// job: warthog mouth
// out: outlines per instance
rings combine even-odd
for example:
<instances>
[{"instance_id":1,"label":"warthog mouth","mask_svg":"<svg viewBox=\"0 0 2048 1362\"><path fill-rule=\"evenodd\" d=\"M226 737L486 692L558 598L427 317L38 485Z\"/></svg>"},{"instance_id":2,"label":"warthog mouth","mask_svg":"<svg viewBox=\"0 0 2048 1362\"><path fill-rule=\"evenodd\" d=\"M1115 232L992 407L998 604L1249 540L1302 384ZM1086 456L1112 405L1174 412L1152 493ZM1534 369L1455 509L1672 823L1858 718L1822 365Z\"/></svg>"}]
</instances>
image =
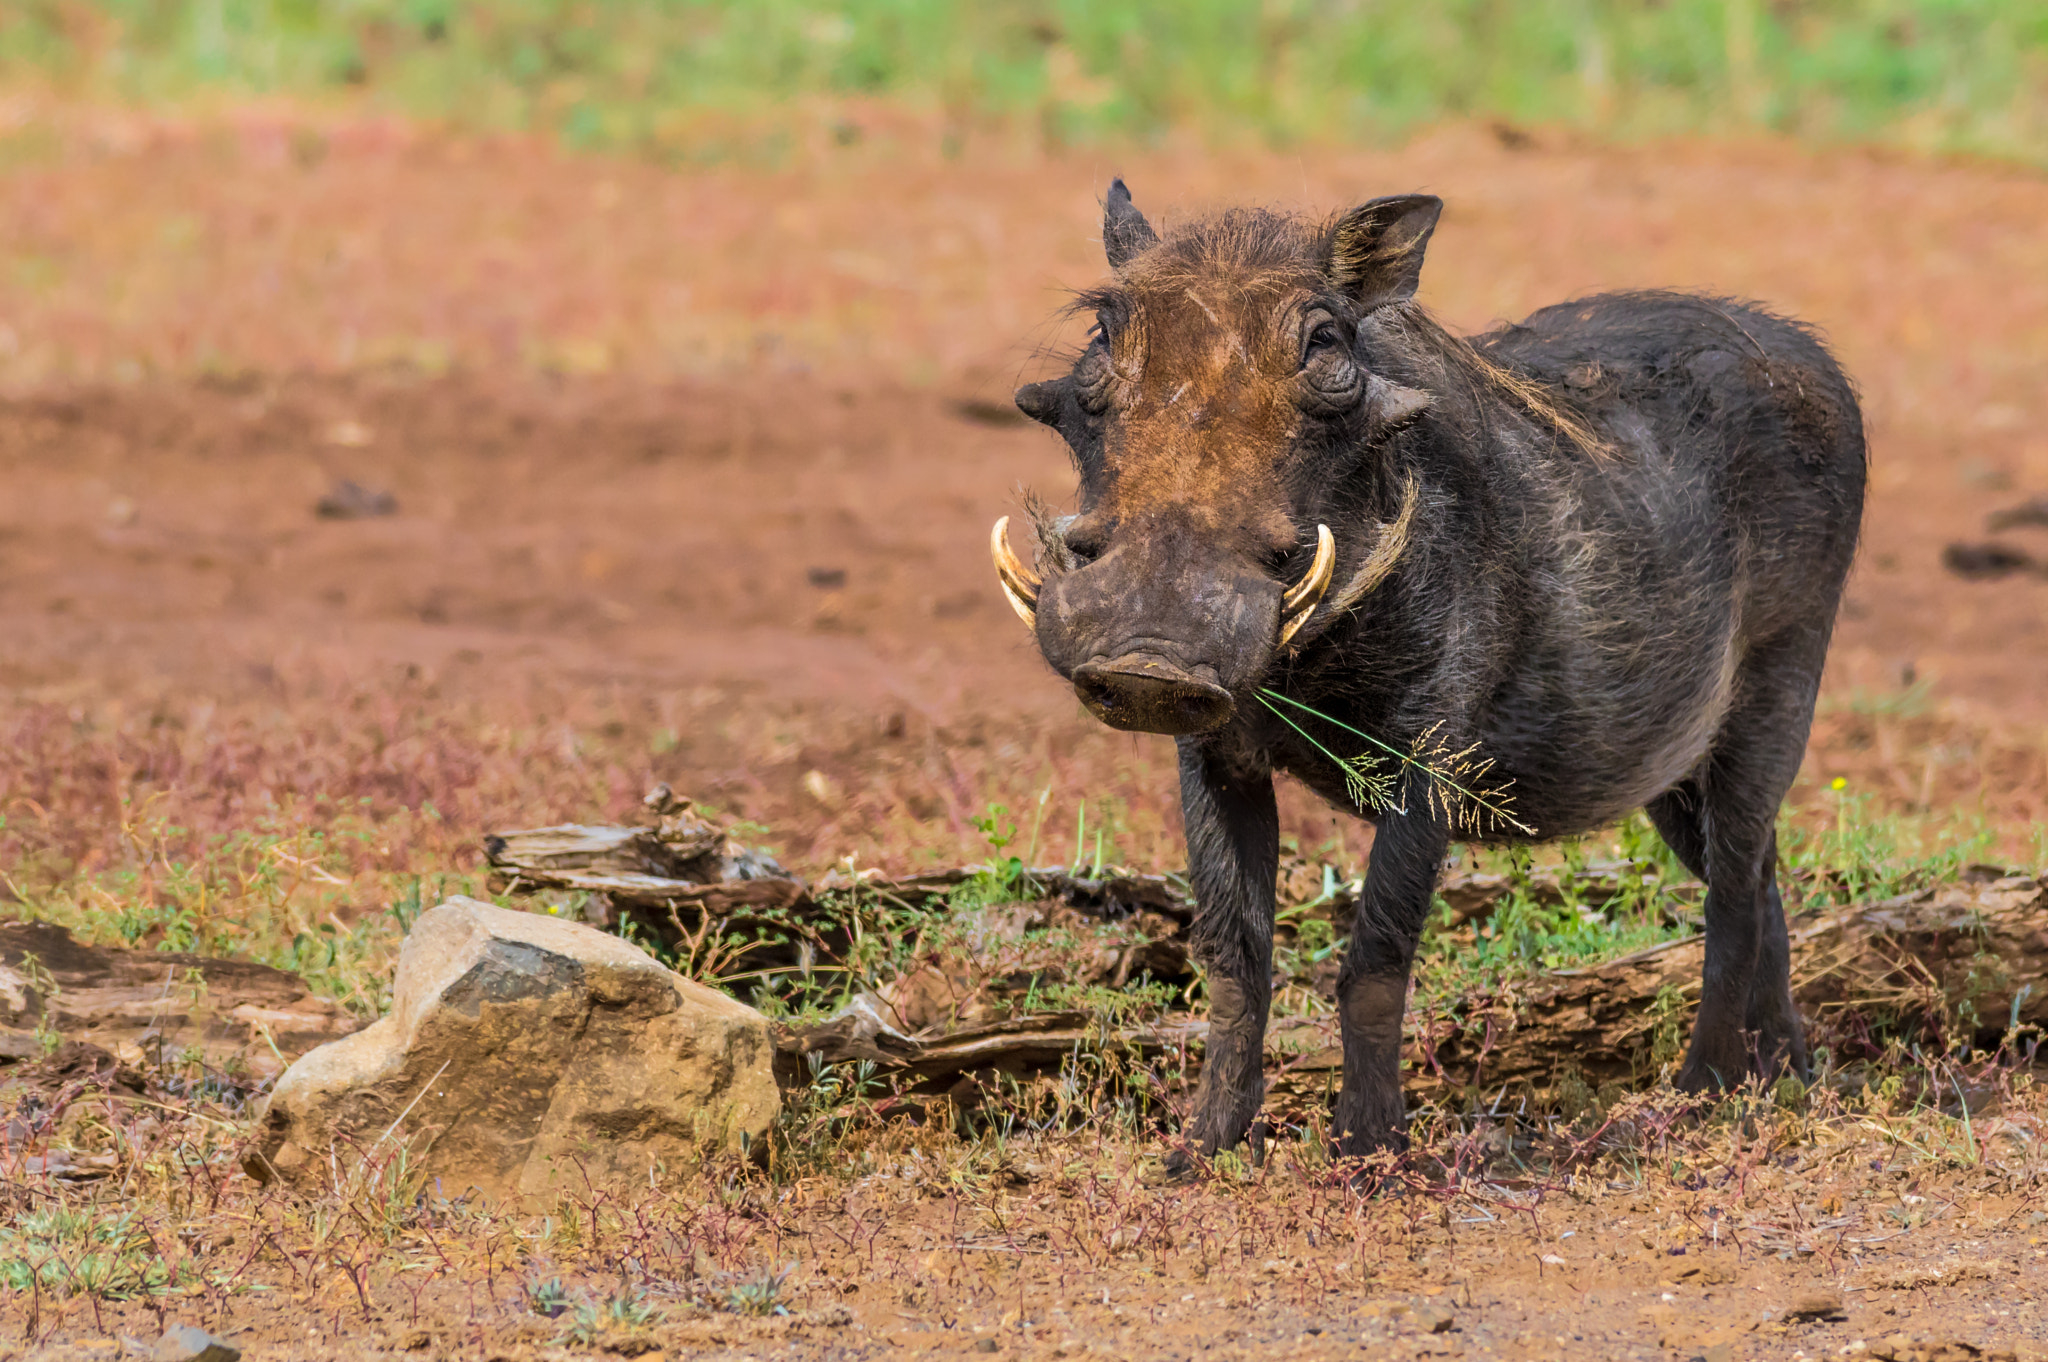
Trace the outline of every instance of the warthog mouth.
<instances>
[{"instance_id":1,"label":"warthog mouth","mask_svg":"<svg viewBox=\"0 0 2048 1362\"><path fill-rule=\"evenodd\" d=\"M1234 697L1216 678L1215 670L1203 664L1190 671L1153 652L1137 651L1112 659L1087 662L1075 668L1071 680L1078 695L1090 712L1113 729L1179 736L1210 731L1228 722L1235 710Z\"/></svg>"}]
</instances>

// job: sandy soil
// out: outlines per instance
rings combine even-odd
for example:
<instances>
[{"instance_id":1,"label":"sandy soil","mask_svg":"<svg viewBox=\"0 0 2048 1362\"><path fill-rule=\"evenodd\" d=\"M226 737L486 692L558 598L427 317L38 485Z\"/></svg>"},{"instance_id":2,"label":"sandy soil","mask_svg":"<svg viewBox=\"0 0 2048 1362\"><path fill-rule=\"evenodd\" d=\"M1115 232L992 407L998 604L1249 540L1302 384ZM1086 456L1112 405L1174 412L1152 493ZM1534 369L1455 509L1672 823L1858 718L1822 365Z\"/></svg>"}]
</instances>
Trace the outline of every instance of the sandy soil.
<instances>
[{"instance_id":1,"label":"sandy soil","mask_svg":"<svg viewBox=\"0 0 2048 1362\"><path fill-rule=\"evenodd\" d=\"M2048 1358L2048 1271L2037 1102L1979 1122L1975 1154L1929 1162L1893 1138L1930 1128L1878 1120L1809 1124L1772 1117L1717 1132L1620 1141L1634 1151L1554 1176L1480 1172L1508 1138L1499 1126L1441 1145L1462 1171L1367 1197L1280 1152L1258 1173L1239 1166L1197 1186L1166 1185L1119 1140L1015 1138L997 1159L966 1160L940 1136L899 1127L845 1145L842 1168L776 1190L701 1183L687 1197L645 1202L571 1192L550 1215L519 1219L435 1206L394 1217L366 1196L310 1244L309 1216L279 1198L196 1199L182 1246L237 1290L151 1304L43 1304L44 1358L111 1358L121 1337L154 1338L163 1316L220 1330L258 1359L671 1357L869 1359L990 1354L1015 1359L1495 1358L1798 1359L1866 1357L1915 1362ZM570 1338L576 1315L536 1316L529 1287L559 1274L576 1305L637 1291L659 1320ZM734 1312L733 1289L779 1276L767 1318Z\"/></svg>"}]
</instances>

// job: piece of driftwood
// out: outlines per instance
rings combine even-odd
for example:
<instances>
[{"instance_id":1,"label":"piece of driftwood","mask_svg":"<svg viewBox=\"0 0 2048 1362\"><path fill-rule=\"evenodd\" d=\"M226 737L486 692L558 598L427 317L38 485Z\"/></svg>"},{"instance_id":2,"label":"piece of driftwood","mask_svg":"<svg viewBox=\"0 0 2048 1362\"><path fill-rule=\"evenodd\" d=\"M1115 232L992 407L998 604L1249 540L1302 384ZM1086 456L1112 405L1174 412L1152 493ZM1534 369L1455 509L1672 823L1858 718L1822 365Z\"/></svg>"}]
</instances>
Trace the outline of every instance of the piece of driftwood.
<instances>
[{"instance_id":1,"label":"piece of driftwood","mask_svg":"<svg viewBox=\"0 0 2048 1362\"><path fill-rule=\"evenodd\" d=\"M662 787L646 800L656 820L653 826L562 825L490 834L483 843L495 893L517 893L550 890L582 891L600 902L599 925L611 925L616 909L689 907L717 917L741 910L787 910L806 898L807 886L764 853L744 846L723 827Z\"/></svg>"}]
</instances>

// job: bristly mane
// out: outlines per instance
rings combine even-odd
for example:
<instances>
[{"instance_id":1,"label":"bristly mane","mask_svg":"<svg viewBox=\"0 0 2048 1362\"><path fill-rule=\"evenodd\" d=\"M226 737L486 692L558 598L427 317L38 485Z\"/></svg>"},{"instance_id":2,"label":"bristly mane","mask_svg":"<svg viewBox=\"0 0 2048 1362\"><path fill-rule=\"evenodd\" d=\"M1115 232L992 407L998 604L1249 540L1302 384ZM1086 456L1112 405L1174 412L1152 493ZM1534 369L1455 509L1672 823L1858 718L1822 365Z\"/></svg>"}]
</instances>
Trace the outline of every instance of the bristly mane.
<instances>
[{"instance_id":1,"label":"bristly mane","mask_svg":"<svg viewBox=\"0 0 2048 1362\"><path fill-rule=\"evenodd\" d=\"M1262 208L1234 207L1176 225L1143 258L1148 278L1168 285L1215 281L1219 275L1233 278L1243 288L1282 278L1323 281L1339 218L1313 220L1294 214ZM1461 381L1476 397L1488 390L1506 399L1538 424L1593 458L1613 457L1614 450L1559 393L1518 370L1489 359L1471 341L1449 330L1426 308L1411 300L1370 314L1382 325L1393 323L1415 347L1438 357L1446 383ZM1068 307L1071 315L1127 308L1123 286L1113 282L1077 293Z\"/></svg>"}]
</instances>

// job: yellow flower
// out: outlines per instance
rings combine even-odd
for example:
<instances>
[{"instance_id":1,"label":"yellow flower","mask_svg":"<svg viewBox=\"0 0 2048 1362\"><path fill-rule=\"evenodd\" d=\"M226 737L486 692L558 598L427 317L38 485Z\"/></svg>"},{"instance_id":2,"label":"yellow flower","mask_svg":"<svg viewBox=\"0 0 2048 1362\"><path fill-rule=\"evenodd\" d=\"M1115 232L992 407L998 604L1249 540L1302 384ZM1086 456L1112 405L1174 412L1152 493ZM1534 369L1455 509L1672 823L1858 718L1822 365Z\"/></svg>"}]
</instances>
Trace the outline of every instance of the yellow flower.
<instances>
[{"instance_id":1,"label":"yellow flower","mask_svg":"<svg viewBox=\"0 0 2048 1362\"><path fill-rule=\"evenodd\" d=\"M1832 780L1830 788L1836 791L1841 791L1846 789L1848 783L1845 777L1838 776Z\"/></svg>"}]
</instances>

